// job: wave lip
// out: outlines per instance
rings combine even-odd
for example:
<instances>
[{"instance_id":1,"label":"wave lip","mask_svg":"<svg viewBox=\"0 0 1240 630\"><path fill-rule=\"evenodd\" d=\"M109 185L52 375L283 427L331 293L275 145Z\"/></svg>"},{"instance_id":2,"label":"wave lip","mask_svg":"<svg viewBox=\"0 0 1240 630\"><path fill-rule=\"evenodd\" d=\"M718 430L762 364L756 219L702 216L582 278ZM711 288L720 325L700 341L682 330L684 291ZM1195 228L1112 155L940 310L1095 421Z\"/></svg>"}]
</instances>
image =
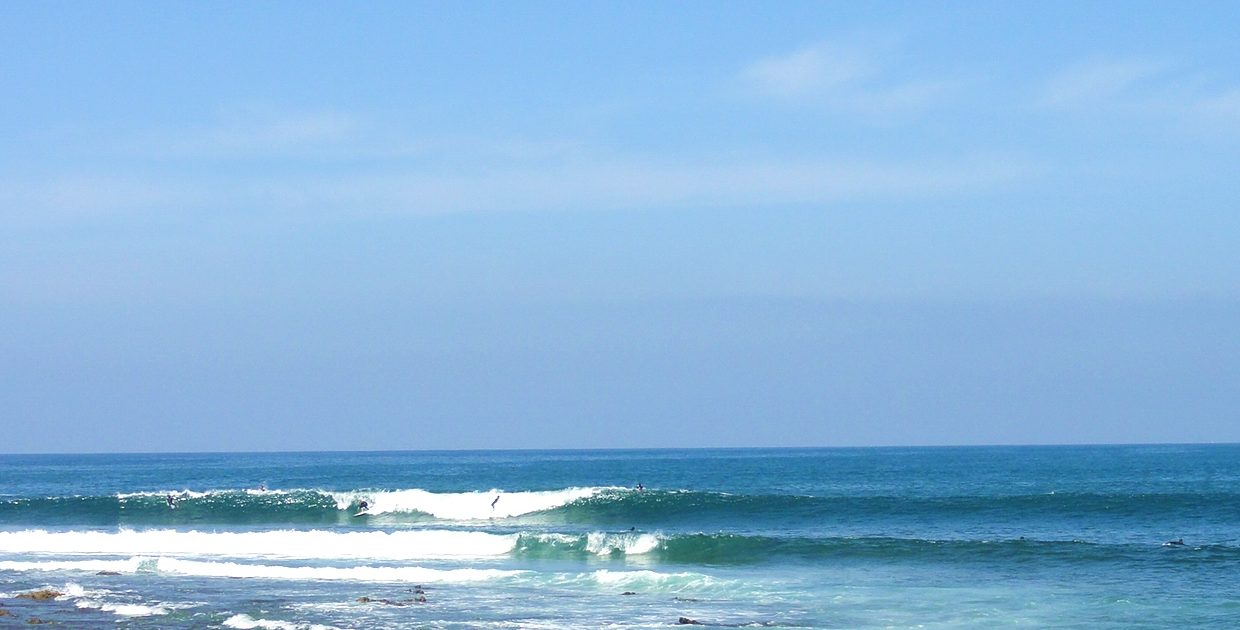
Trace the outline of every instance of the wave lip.
<instances>
[{"instance_id":1,"label":"wave lip","mask_svg":"<svg viewBox=\"0 0 1240 630\"><path fill-rule=\"evenodd\" d=\"M593 555L603 557L618 555L630 556L648 554L661 548L668 539L660 533L630 532L614 533L597 531L578 535L558 533L524 533L519 536L514 553L529 557L553 557L565 555Z\"/></svg>"},{"instance_id":2,"label":"wave lip","mask_svg":"<svg viewBox=\"0 0 1240 630\"><path fill-rule=\"evenodd\" d=\"M438 519L456 521L475 521L496 518L508 518L551 510L610 491L622 490L620 488L598 487L574 487L559 490L508 492L497 490L454 493L436 493L419 489L366 492L330 493L339 509L345 510L355 506L363 499L368 503L367 514L412 513L426 514Z\"/></svg>"}]
</instances>

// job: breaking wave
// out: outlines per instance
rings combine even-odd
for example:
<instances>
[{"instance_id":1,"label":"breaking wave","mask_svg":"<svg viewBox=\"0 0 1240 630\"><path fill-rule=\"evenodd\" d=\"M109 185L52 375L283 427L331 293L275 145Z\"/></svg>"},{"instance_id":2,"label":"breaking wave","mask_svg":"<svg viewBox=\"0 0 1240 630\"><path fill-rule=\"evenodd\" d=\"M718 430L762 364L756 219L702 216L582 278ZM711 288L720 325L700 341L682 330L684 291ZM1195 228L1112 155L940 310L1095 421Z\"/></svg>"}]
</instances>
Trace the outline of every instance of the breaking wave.
<instances>
[{"instance_id":1,"label":"breaking wave","mask_svg":"<svg viewBox=\"0 0 1240 630\"><path fill-rule=\"evenodd\" d=\"M729 533L594 532L578 533L531 531L505 534L473 531L434 530L364 531L292 530L246 532L208 532L163 530L145 530L48 532L42 529L0 533L0 554L38 554L73 570L137 572L142 562L156 562L164 570L180 561L277 559L322 562L367 562L387 564L415 561L461 561L495 563L507 559L538 560L632 560L648 565L735 565L777 562L867 561L920 562L1058 562L1139 560L1174 563L1240 564L1240 546L1210 545L1166 548L1155 542L1111 544L1066 540L946 540L888 537L815 537L746 535ZM42 558L35 565L0 561L0 569L21 570L43 563ZM231 575L227 577L263 577L259 575Z\"/></svg>"},{"instance_id":2,"label":"breaking wave","mask_svg":"<svg viewBox=\"0 0 1240 630\"><path fill-rule=\"evenodd\" d=\"M0 524L39 523L50 525L132 526L153 525L177 525L185 522L252 525L260 524L298 526L361 524L378 517L386 522L487 521L512 518L560 509L575 502L605 496L622 496L627 493L624 489L601 487L574 487L557 490L508 492L500 490L440 493L419 489L334 491L310 489L274 490L239 489L203 491L167 490L98 496L8 497L0 498ZM351 518L360 512L369 517L356 522Z\"/></svg>"}]
</instances>

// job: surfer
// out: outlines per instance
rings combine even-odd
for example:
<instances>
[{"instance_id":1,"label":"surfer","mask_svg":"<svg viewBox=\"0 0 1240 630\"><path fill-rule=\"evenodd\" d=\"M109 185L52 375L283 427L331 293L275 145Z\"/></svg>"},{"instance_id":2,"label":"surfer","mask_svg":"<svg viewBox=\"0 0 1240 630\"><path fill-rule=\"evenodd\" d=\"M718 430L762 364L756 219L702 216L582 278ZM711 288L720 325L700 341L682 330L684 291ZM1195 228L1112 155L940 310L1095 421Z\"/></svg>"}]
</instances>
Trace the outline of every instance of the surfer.
<instances>
[{"instance_id":1,"label":"surfer","mask_svg":"<svg viewBox=\"0 0 1240 630\"><path fill-rule=\"evenodd\" d=\"M365 500L361 500L358 505L358 512L366 512L369 508L369 503Z\"/></svg>"},{"instance_id":2,"label":"surfer","mask_svg":"<svg viewBox=\"0 0 1240 630\"><path fill-rule=\"evenodd\" d=\"M636 490L640 492L644 490L644 486L643 484L639 482L636 487Z\"/></svg>"},{"instance_id":3,"label":"surfer","mask_svg":"<svg viewBox=\"0 0 1240 630\"><path fill-rule=\"evenodd\" d=\"M175 509L175 498L171 493L166 496L166 503L170 509Z\"/></svg>"},{"instance_id":4,"label":"surfer","mask_svg":"<svg viewBox=\"0 0 1240 630\"><path fill-rule=\"evenodd\" d=\"M492 510L494 510L496 505L500 498L500 495L497 495L490 505Z\"/></svg>"},{"instance_id":5,"label":"surfer","mask_svg":"<svg viewBox=\"0 0 1240 630\"><path fill-rule=\"evenodd\" d=\"M1185 546L1183 538L1178 538L1180 539L1168 541L1164 543L1164 546Z\"/></svg>"}]
</instances>

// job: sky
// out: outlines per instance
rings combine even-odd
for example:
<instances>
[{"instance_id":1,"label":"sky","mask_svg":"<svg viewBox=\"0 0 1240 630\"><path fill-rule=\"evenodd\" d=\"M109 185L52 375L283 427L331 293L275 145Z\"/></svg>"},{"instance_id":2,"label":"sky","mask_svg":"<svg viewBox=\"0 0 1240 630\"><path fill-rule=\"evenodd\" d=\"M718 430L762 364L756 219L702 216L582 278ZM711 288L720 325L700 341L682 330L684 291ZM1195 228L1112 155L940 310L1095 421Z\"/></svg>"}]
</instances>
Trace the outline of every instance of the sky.
<instances>
[{"instance_id":1,"label":"sky","mask_svg":"<svg viewBox=\"0 0 1240 630\"><path fill-rule=\"evenodd\" d=\"M0 453L1240 442L1240 4L1232 2L943 2L89 3L0 2Z\"/></svg>"}]
</instances>

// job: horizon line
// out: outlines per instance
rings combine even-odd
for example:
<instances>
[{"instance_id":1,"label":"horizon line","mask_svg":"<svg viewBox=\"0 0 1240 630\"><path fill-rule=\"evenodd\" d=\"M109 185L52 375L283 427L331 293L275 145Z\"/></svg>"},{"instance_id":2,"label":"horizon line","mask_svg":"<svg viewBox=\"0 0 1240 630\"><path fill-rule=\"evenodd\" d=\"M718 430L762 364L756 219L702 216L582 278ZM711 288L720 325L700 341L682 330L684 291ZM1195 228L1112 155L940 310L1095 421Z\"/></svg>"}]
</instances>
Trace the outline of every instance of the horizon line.
<instances>
[{"instance_id":1,"label":"horizon line","mask_svg":"<svg viewBox=\"0 0 1240 630\"><path fill-rule=\"evenodd\" d=\"M0 457L17 456L89 456L112 455L250 455L333 454L380 454L415 453L419 454L589 452L694 451L851 450L993 448L1039 448L1169 446L1238 446L1240 441L1200 441L1196 442L1100 442L1024 443L948 444L912 444L809 446L705 446L683 447L671 446L649 447L570 447L535 448L484 448L395 449L284 450L186 451L118 451L106 452L96 451L28 452L24 453L0 452Z\"/></svg>"}]
</instances>

